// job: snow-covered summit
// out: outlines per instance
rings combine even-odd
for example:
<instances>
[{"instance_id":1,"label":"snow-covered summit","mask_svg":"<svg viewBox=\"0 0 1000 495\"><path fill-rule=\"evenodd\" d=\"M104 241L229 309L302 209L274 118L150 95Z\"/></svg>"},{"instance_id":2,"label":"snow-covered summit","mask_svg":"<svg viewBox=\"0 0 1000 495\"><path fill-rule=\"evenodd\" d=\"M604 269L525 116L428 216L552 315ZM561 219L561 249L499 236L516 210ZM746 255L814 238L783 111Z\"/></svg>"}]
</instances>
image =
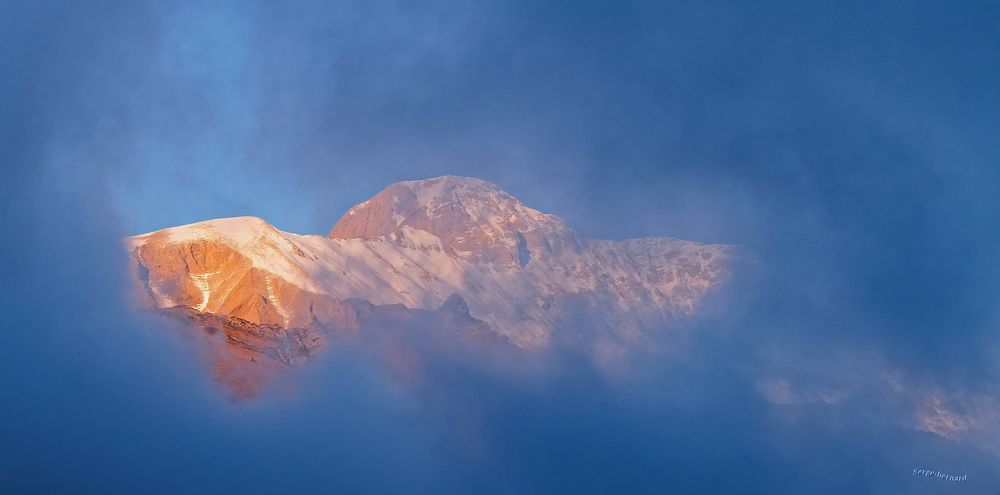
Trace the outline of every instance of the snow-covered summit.
<instances>
[{"instance_id":1,"label":"snow-covered summit","mask_svg":"<svg viewBox=\"0 0 1000 495\"><path fill-rule=\"evenodd\" d=\"M553 215L548 215L528 207L495 185L479 179L453 176L444 176L431 179L400 182L391 185L372 198L350 209L333 228L328 237L336 239L367 239L385 237L398 238L406 227L426 232L440 238L445 249L451 254L473 261L511 267L528 263L532 247L552 246L575 242L574 235L561 219Z\"/></svg>"},{"instance_id":2,"label":"snow-covered summit","mask_svg":"<svg viewBox=\"0 0 1000 495\"><path fill-rule=\"evenodd\" d=\"M276 231L274 227L259 217L253 216L239 216L214 219L168 228L130 238L136 240L141 240L156 234L166 235L177 241L189 239L222 238L242 243L251 242L258 236L263 235L267 232Z\"/></svg>"}]
</instances>

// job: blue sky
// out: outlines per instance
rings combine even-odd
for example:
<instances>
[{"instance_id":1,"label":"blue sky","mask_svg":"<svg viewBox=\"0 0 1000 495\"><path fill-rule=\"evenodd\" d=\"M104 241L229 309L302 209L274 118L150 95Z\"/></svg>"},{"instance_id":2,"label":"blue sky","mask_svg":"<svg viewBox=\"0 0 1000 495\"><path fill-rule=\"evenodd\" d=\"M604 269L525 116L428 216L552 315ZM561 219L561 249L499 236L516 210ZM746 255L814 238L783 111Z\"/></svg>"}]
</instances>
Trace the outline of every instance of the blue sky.
<instances>
[{"instance_id":1,"label":"blue sky","mask_svg":"<svg viewBox=\"0 0 1000 495\"><path fill-rule=\"evenodd\" d=\"M851 493L933 490L924 480L893 483L892 473L950 463L984 482L999 465L995 455L973 446L910 434L865 415L875 397L838 411L806 411L793 428L777 420L753 390L756 377L782 373L815 384L836 383L851 363L872 362L963 396L995 397L1000 260L1000 146L999 6L992 2L434 2L384 2L182 2L166 5L109 2L8 2L0 26L0 185L2 325L11 340L0 355L0 382L10 407L0 414L0 483L29 491L165 492L206 487L274 491L294 472L296 488L379 492L415 485L420 491L614 489L616 479L630 479L632 492L715 488L797 493ZM238 410L221 402L177 343L158 336L106 295L122 285L119 237L221 216L255 215L294 233L326 233L343 212L394 181L444 174L479 176L594 237L670 236L742 245L757 261L753 274L736 284L730 313L708 323L682 363L643 363L656 378L619 392L571 365L543 398L483 377L442 381L443 404L420 405L405 399L362 365L328 364L311 376L346 372L347 379L311 381L315 398L287 406L259 405ZM493 460L466 463L441 417L479 416ZM220 481L211 466L250 472L245 479ZM336 448L330 438L366 443L361 452ZM494 409L474 407L485 389ZM360 474L329 470L340 462ZM329 420L319 432L300 426Z\"/></svg>"},{"instance_id":2,"label":"blue sky","mask_svg":"<svg viewBox=\"0 0 1000 495\"><path fill-rule=\"evenodd\" d=\"M308 2L287 8L238 3L151 9L102 27L99 35L83 31L84 46L61 36L52 41L51 56L73 53L89 60L73 71L75 97L94 133L63 122L68 138L111 154L121 173L113 190L127 230L138 232L223 215L256 214L292 231L323 232L349 207L393 181L451 173L479 176L499 183L529 203L568 217L575 226L607 236L666 234L743 242L749 213L791 204L854 222L865 202L895 198L900 209L926 187L947 187L974 192L967 205L940 205L980 213L991 205L976 204L977 173L987 173L995 124L988 109L996 105L997 75L988 62L995 49L989 7L957 9L935 4L871 5L867 2L830 5L707 3L692 4L516 2L477 7L445 2L417 8L385 3L340 3L334 6ZM621 226L621 214L640 220Z\"/></svg>"}]
</instances>

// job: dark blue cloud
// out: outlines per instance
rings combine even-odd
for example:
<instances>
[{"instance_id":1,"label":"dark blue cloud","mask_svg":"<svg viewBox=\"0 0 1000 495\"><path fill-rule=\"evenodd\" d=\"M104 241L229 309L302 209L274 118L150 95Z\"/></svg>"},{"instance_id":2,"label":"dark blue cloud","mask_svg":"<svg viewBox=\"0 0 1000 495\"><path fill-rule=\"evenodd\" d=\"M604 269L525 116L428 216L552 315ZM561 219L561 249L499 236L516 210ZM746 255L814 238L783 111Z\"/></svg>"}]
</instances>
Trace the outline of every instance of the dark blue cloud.
<instances>
[{"instance_id":1,"label":"dark blue cloud","mask_svg":"<svg viewBox=\"0 0 1000 495\"><path fill-rule=\"evenodd\" d=\"M148 6L49 2L10 4L0 24L0 221L0 295L5 342L0 353L0 491L105 493L233 491L458 492L555 492L938 493L940 480L913 477L914 467L971 475L967 493L986 492L998 483L995 445L938 438L906 426L908 411L873 385L886 370L901 373L905 396L928 384L956 393L996 399L995 301L1000 277L998 130L997 7L991 3L843 2L833 4L706 2L500 2L488 6L444 1L420 6L381 1ZM717 304L723 311L669 342L679 352L636 356L626 377L612 378L570 350L558 349L528 378L421 349L431 364L426 387L411 389L393 381L364 353L336 352L292 379L300 393L234 407L217 394L189 342L125 307L119 239L124 235L220 216L254 214L292 231L325 232L343 211L393 181L448 173L480 176L594 236L666 235L742 245L752 261ZM844 403L774 404L760 394L760 383L778 376L798 386L856 391ZM866 376L848 374L870 358Z\"/></svg>"}]
</instances>

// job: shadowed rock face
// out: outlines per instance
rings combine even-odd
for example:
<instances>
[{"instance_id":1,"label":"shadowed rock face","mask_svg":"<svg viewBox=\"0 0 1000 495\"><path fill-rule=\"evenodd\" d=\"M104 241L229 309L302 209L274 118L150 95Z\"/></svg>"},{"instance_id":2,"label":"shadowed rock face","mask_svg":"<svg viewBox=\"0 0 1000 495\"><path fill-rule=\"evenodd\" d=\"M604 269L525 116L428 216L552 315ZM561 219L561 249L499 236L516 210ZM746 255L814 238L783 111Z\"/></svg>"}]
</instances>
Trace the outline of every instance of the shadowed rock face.
<instances>
[{"instance_id":1,"label":"shadowed rock face","mask_svg":"<svg viewBox=\"0 0 1000 495\"><path fill-rule=\"evenodd\" d=\"M236 361L252 362L255 369L278 369L306 361L337 335L363 330L364 322L385 321L390 313L395 326L418 320L488 334L497 342L530 350L545 346L556 331L572 332L568 324L581 310L625 345L694 313L703 297L725 279L734 249L667 238L647 238L619 241L584 239L557 217L530 209L496 186L477 179L450 177L397 183L349 210L326 237L285 233L255 217L220 219L167 229L126 239L136 279L135 296L141 305L161 309L199 331L226 335L225 367L232 370ZM231 382L243 380L248 374L231 371L216 374ZM241 390L255 389L243 383Z\"/></svg>"}]
</instances>

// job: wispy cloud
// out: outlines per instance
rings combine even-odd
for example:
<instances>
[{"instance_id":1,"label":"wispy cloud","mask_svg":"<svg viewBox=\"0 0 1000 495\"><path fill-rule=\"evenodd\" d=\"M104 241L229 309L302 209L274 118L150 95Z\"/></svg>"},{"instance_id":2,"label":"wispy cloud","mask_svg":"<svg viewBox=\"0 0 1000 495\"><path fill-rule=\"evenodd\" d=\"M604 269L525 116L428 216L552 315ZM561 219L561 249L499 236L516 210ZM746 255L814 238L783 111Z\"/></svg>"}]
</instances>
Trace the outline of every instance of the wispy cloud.
<instances>
[{"instance_id":1,"label":"wispy cloud","mask_svg":"<svg viewBox=\"0 0 1000 495\"><path fill-rule=\"evenodd\" d=\"M289 8L260 3L149 7L60 3L11 5L0 28L0 151L4 164L0 190L0 269L4 342L0 355L0 492L344 491L349 492L644 492L929 493L938 488L910 472L921 466L970 475L964 490L996 486L996 330L998 148L995 7L844 4L834 10L782 2L767 6L615 4L502 3L487 7L444 2L418 7L392 2L305 3ZM392 181L444 173L481 176L596 237L663 235L740 244L755 257L726 295L720 311L669 337L665 353L634 351L614 373L567 349L558 349L527 376L463 361L410 342L426 364L426 387L404 387L365 353L334 351L295 380L299 391L235 407L217 394L184 340L127 310L121 236L212 217L254 213L288 230L325 232L343 211Z\"/></svg>"}]
</instances>

